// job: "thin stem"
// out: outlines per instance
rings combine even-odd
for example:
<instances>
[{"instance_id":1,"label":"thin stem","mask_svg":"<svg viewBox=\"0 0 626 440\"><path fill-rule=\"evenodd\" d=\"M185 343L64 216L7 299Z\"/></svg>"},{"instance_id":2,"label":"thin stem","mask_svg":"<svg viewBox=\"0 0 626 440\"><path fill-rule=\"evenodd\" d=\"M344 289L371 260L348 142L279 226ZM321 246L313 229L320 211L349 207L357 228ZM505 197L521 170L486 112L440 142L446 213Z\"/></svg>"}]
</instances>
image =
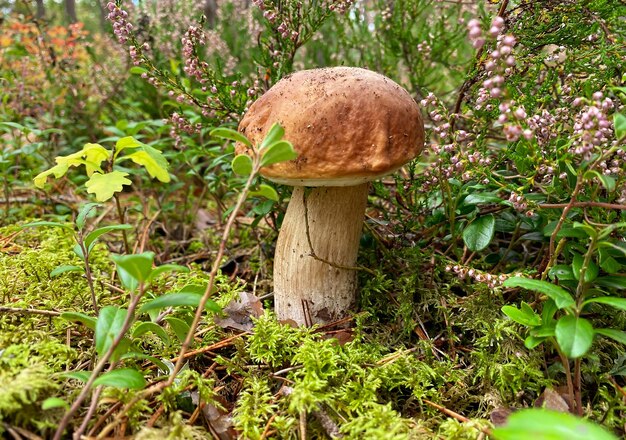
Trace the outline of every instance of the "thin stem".
<instances>
[{"instance_id":1,"label":"thin stem","mask_svg":"<svg viewBox=\"0 0 626 440\"><path fill-rule=\"evenodd\" d=\"M185 354L191 345L197 328L205 308L206 303L211 295L216 278L231 230L242 206L247 197L251 186L260 167L259 163L260 159L256 156L253 171L249 176L243 189L239 196L235 206L230 215L225 226L219 246L209 277L209 282L197 308L194 318L181 349L174 368L171 372L167 382L167 386L171 385L183 365Z\"/></svg>"},{"instance_id":2,"label":"thin stem","mask_svg":"<svg viewBox=\"0 0 626 440\"><path fill-rule=\"evenodd\" d=\"M565 203L551 204L546 203L537 205L538 208L543 209L558 209L570 207L583 207L581 208L590 207L598 207L607 209L622 210L626 210L626 205L601 202L586 201L586 202Z\"/></svg>"},{"instance_id":3,"label":"thin stem","mask_svg":"<svg viewBox=\"0 0 626 440\"><path fill-rule=\"evenodd\" d=\"M64 415L54 435L53 440L61 440L63 434L73 415L79 408L82 403L89 393L94 382L100 373L104 368L113 354L114 351L122 340L126 332L132 323L134 318L134 313L144 292L144 286L143 283L139 285L139 291L137 295L132 295L128 310L120 331L105 354L100 359L94 368L87 382L85 383L81 392L68 411Z\"/></svg>"},{"instance_id":4,"label":"thin stem","mask_svg":"<svg viewBox=\"0 0 626 440\"><path fill-rule=\"evenodd\" d=\"M560 349L557 342L553 340L554 345L560 358L565 371L568 390L571 400L572 405L576 406L575 397L574 387L572 379L572 376L569 364L569 360ZM572 411L576 408L572 408Z\"/></svg>"},{"instance_id":5,"label":"thin stem","mask_svg":"<svg viewBox=\"0 0 626 440\"><path fill-rule=\"evenodd\" d=\"M99 311L98 307L97 302L91 269L89 261L89 251L85 245L81 231L79 231L78 240L78 244L82 252L84 259L85 274L90 291L92 302L96 316L98 315Z\"/></svg>"},{"instance_id":6,"label":"thin stem","mask_svg":"<svg viewBox=\"0 0 626 440\"><path fill-rule=\"evenodd\" d=\"M580 173L577 178L576 184L571 196L570 202L565 206L556 226L550 238L549 253L549 260L551 260L554 253L556 237L561 229L564 222L567 217L567 215L573 206L576 202L576 198L582 187L584 179L582 173Z\"/></svg>"},{"instance_id":7,"label":"thin stem","mask_svg":"<svg viewBox=\"0 0 626 440\"><path fill-rule=\"evenodd\" d=\"M582 397L581 392L581 359L577 358L574 362L574 396L576 403L576 407L577 415L582 417L583 415Z\"/></svg>"},{"instance_id":8,"label":"thin stem","mask_svg":"<svg viewBox=\"0 0 626 440\"><path fill-rule=\"evenodd\" d=\"M92 396L91 403L88 411L83 420L83 421L78 429L74 434L74 439L81 439L82 435L86 429L89 421L95 413L97 406L98 401L102 391L103 387L99 385L96 389Z\"/></svg>"},{"instance_id":9,"label":"thin stem","mask_svg":"<svg viewBox=\"0 0 626 440\"><path fill-rule=\"evenodd\" d=\"M114 197L116 205L118 217L120 224L125 224L125 217L123 209L122 209L118 194L116 193ZM125 251L127 254L131 254L131 249L129 245L128 237L126 231L127 230L122 230L123 239L124 243Z\"/></svg>"}]
</instances>

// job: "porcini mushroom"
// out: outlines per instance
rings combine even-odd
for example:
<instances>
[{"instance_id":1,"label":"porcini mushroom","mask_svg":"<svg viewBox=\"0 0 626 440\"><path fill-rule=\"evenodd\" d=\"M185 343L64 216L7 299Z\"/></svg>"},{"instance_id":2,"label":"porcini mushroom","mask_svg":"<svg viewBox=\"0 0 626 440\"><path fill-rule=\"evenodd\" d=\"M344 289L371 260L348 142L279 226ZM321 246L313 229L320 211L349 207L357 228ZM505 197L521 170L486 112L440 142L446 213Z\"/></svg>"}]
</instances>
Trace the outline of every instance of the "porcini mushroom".
<instances>
[{"instance_id":1,"label":"porcini mushroom","mask_svg":"<svg viewBox=\"0 0 626 440\"><path fill-rule=\"evenodd\" d=\"M279 123L285 130L284 138L292 143L298 154L297 159L272 165L261 169L261 174L270 181L295 186L278 237L274 261L274 294L276 315L281 320L292 320L301 326L328 322L344 317L356 301L356 271L352 269L356 263L368 192L368 182L393 172L418 155L424 144L424 128L419 108L408 92L387 77L365 69L349 67L336 67L301 71L281 79L251 106L239 125L239 130L249 138L253 145L258 145L275 122ZM246 147L238 144L236 153L246 153ZM314 188L305 194L305 187Z\"/></svg>"}]
</instances>

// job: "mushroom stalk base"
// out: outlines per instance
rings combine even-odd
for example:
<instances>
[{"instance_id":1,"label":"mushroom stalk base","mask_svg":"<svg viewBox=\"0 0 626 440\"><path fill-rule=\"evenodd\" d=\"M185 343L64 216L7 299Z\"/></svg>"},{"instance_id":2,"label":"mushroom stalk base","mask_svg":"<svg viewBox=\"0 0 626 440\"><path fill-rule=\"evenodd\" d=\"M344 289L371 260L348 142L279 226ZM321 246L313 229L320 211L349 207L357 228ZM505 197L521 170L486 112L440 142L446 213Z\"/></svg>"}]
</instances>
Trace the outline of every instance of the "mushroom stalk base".
<instances>
[{"instance_id":1,"label":"mushroom stalk base","mask_svg":"<svg viewBox=\"0 0 626 440\"><path fill-rule=\"evenodd\" d=\"M274 262L274 293L276 314L279 320L293 320L299 325L323 324L345 317L356 300L357 275L355 270L343 267L355 267L367 200L368 183L356 186L344 187L316 187L305 194L305 187L295 187L278 238ZM307 222L309 231L310 245L307 235Z\"/></svg>"}]
</instances>

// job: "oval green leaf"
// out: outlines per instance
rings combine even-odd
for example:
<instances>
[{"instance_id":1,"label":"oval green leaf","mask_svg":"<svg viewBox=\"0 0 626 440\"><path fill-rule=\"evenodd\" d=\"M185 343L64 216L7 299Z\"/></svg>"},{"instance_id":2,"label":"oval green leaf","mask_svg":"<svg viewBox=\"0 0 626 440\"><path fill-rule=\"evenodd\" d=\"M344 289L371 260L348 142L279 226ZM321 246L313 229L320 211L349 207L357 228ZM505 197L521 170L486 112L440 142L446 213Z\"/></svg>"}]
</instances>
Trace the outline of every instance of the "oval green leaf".
<instances>
[{"instance_id":1,"label":"oval green leaf","mask_svg":"<svg viewBox=\"0 0 626 440\"><path fill-rule=\"evenodd\" d=\"M277 163L295 159L297 158L298 154L293 148L292 144L286 141L279 141L268 146L261 159L260 167L265 167Z\"/></svg>"},{"instance_id":2,"label":"oval green leaf","mask_svg":"<svg viewBox=\"0 0 626 440\"><path fill-rule=\"evenodd\" d=\"M573 359L583 356L588 351L591 346L593 341L594 331L592 324L586 319L572 315L567 315L560 318L557 322L555 330L556 339L563 352L568 358Z\"/></svg>"},{"instance_id":3,"label":"oval green leaf","mask_svg":"<svg viewBox=\"0 0 626 440\"><path fill-rule=\"evenodd\" d=\"M84 240L84 244L88 251L88 253L91 251L96 240L102 235L112 231L121 230L125 230L132 229L132 226L128 224L121 224L115 225L105 226L94 230L85 236Z\"/></svg>"},{"instance_id":4,"label":"oval green leaf","mask_svg":"<svg viewBox=\"0 0 626 440\"><path fill-rule=\"evenodd\" d=\"M493 238L495 230L495 217L492 214L483 216L476 219L463 230L463 240L468 249L472 251L480 251L487 247Z\"/></svg>"},{"instance_id":5,"label":"oval green leaf","mask_svg":"<svg viewBox=\"0 0 626 440\"><path fill-rule=\"evenodd\" d=\"M278 194L274 188L266 184L260 184L258 191L249 191L249 196L256 197L262 197L266 198L270 200L277 201L279 200Z\"/></svg>"},{"instance_id":6,"label":"oval green leaf","mask_svg":"<svg viewBox=\"0 0 626 440\"><path fill-rule=\"evenodd\" d=\"M253 169L253 164L252 159L248 156L244 154L238 155L231 161L231 166L234 173L241 176L248 176L252 173Z\"/></svg>"},{"instance_id":7,"label":"oval green leaf","mask_svg":"<svg viewBox=\"0 0 626 440\"><path fill-rule=\"evenodd\" d=\"M172 330L178 339L183 343L186 338L187 334L190 330L190 326L184 321L178 318L172 317L168 317L164 319L170 326Z\"/></svg>"},{"instance_id":8,"label":"oval green leaf","mask_svg":"<svg viewBox=\"0 0 626 440\"><path fill-rule=\"evenodd\" d=\"M260 149L262 150L273 144L281 139L284 135L284 130L278 123L274 123L268 132L265 138L260 145Z\"/></svg>"},{"instance_id":9,"label":"oval green leaf","mask_svg":"<svg viewBox=\"0 0 626 440\"><path fill-rule=\"evenodd\" d=\"M232 129L224 127L220 127L212 130L210 133L211 136L229 140L242 143L248 146L252 146L251 142L247 138L247 137L240 133Z\"/></svg>"},{"instance_id":10,"label":"oval green leaf","mask_svg":"<svg viewBox=\"0 0 626 440\"><path fill-rule=\"evenodd\" d=\"M527 307L522 306L521 310L512 306L503 306L501 309L504 314L512 320L516 322L525 326L532 327L536 326L541 325L542 322L540 316L535 313L530 308L526 303L521 303Z\"/></svg>"},{"instance_id":11,"label":"oval green leaf","mask_svg":"<svg viewBox=\"0 0 626 440\"><path fill-rule=\"evenodd\" d=\"M164 328L155 323L151 322L142 322L135 328L132 334L133 338L137 338L149 332L153 333L159 337L165 344L169 344L170 340L168 335Z\"/></svg>"},{"instance_id":12,"label":"oval green leaf","mask_svg":"<svg viewBox=\"0 0 626 440\"><path fill-rule=\"evenodd\" d=\"M92 317L79 312L65 312L60 315L61 318L71 322L80 322L88 328L95 331L96 325L96 318Z\"/></svg>"},{"instance_id":13,"label":"oval green leaf","mask_svg":"<svg viewBox=\"0 0 626 440\"><path fill-rule=\"evenodd\" d=\"M142 374L138 371L134 369L127 368L125 369L120 369L114 370L104 373L97 378L93 383L95 386L102 385L116 388L131 389L144 389L146 382Z\"/></svg>"},{"instance_id":14,"label":"oval green leaf","mask_svg":"<svg viewBox=\"0 0 626 440\"><path fill-rule=\"evenodd\" d=\"M606 304L619 309L626 311L626 298L608 297L597 297L595 298L590 298L584 302L585 305L589 303L595 303Z\"/></svg>"},{"instance_id":15,"label":"oval green leaf","mask_svg":"<svg viewBox=\"0 0 626 440\"><path fill-rule=\"evenodd\" d=\"M68 409L70 406L66 401L60 398L56 397L52 397L45 399L42 403L42 408L43 410L47 410L57 408L63 408Z\"/></svg>"},{"instance_id":16,"label":"oval green leaf","mask_svg":"<svg viewBox=\"0 0 626 440\"><path fill-rule=\"evenodd\" d=\"M134 290L138 284L146 281L150 275L154 258L154 252L145 252L140 254L122 255L112 255L111 258L116 264L119 277L125 287L130 290Z\"/></svg>"},{"instance_id":17,"label":"oval green leaf","mask_svg":"<svg viewBox=\"0 0 626 440\"><path fill-rule=\"evenodd\" d=\"M52 278L64 273L69 272L84 272L84 268L79 266L71 265L62 265L57 267L50 272L50 277Z\"/></svg>"},{"instance_id":18,"label":"oval green leaf","mask_svg":"<svg viewBox=\"0 0 626 440\"><path fill-rule=\"evenodd\" d=\"M578 418L571 414L543 409L534 408L516 411L507 418L506 424L493 430L493 435L496 440L524 440L533 439L538 440L542 439L547 440L617 440L617 438L597 425L583 419Z\"/></svg>"},{"instance_id":19,"label":"oval green leaf","mask_svg":"<svg viewBox=\"0 0 626 440\"><path fill-rule=\"evenodd\" d=\"M102 205L98 203L86 203L80 210L76 218L75 224L79 230L82 230L85 224L87 216L91 211L93 209L96 207Z\"/></svg>"},{"instance_id":20,"label":"oval green leaf","mask_svg":"<svg viewBox=\"0 0 626 440\"><path fill-rule=\"evenodd\" d=\"M619 330L603 328L595 329L595 333L603 336L608 337L622 344L626 345L626 332Z\"/></svg>"},{"instance_id":21,"label":"oval green leaf","mask_svg":"<svg viewBox=\"0 0 626 440\"><path fill-rule=\"evenodd\" d=\"M120 334L122 327L127 315L127 310L118 308L113 306L108 306L101 309L96 323L95 334L95 343L96 351L101 358L107 352L118 335Z\"/></svg>"},{"instance_id":22,"label":"oval green leaf","mask_svg":"<svg viewBox=\"0 0 626 440\"><path fill-rule=\"evenodd\" d=\"M160 296L144 304L139 311L142 313L155 309L160 309L168 307L176 307L187 306L198 307L198 306L203 295L201 294L185 292L181 292L177 293L172 293ZM213 300L208 300L205 307L207 310L218 313L222 310L220 308Z\"/></svg>"},{"instance_id":23,"label":"oval green leaf","mask_svg":"<svg viewBox=\"0 0 626 440\"><path fill-rule=\"evenodd\" d=\"M564 289L551 283L545 281L519 277L511 277L502 284L506 287L520 287L544 294L551 298L560 309L572 306L576 303L575 302L570 293Z\"/></svg>"}]
</instances>

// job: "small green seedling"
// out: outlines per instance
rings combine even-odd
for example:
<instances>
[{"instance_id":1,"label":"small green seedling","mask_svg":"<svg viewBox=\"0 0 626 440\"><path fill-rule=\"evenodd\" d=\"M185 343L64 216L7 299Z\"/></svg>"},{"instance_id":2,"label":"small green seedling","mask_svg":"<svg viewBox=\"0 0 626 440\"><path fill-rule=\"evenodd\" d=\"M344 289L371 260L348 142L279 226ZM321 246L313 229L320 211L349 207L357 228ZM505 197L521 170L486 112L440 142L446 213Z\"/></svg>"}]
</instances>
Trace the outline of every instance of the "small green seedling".
<instances>
[{"instance_id":1,"label":"small green seedling","mask_svg":"<svg viewBox=\"0 0 626 440\"><path fill-rule=\"evenodd\" d=\"M53 176L58 179L64 176L70 168L84 165L89 178L85 184L88 193L94 194L97 201L102 202L109 200L123 190L123 186L132 184L127 172L114 169L114 165L129 160L144 167L151 178L155 178L162 182L166 183L170 181L168 170L169 164L160 151L149 145L141 142L130 136L119 138L113 150L109 150L99 144L91 143L85 144L82 150L69 155L57 157L55 166L41 173L34 178L35 187L43 188L49 176ZM120 155L123 151L125 155Z\"/></svg>"}]
</instances>

